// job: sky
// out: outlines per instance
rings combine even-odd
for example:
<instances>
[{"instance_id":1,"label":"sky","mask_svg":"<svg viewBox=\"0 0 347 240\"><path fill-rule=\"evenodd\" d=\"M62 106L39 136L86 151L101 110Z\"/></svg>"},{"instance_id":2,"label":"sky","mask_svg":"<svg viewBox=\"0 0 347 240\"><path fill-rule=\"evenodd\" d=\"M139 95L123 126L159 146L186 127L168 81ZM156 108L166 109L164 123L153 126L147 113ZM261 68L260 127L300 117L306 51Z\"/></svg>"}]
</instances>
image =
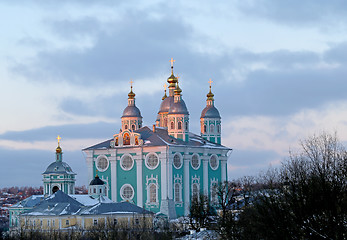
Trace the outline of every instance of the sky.
<instances>
[{"instance_id":1,"label":"sky","mask_svg":"<svg viewBox=\"0 0 347 240\"><path fill-rule=\"evenodd\" d=\"M170 59L175 58L174 73L179 76L183 98L190 113L190 130L199 135L199 120L201 112L205 106L210 77L213 81L212 90L215 95L215 105L222 115L222 144L233 149L228 162L228 176L230 180L247 175L256 175L270 167L278 167L288 156L289 150L298 150L300 140L323 131L331 133L336 132L341 142L347 142L347 2L342 0L296 0L288 1L266 0L192 1L131 1L91 0L59 1L47 0L25 1L0 1L0 113L0 161L2 168L0 178L0 187L19 186L42 186L42 173L54 159L57 135L61 136L61 146L64 153L63 158L77 174L77 185L88 185L87 170L82 149L111 138L121 127L120 118L127 103L127 95L130 86L129 81L133 79L137 105L141 111L145 126L154 124L164 90L163 86L170 74Z\"/></svg>"}]
</instances>

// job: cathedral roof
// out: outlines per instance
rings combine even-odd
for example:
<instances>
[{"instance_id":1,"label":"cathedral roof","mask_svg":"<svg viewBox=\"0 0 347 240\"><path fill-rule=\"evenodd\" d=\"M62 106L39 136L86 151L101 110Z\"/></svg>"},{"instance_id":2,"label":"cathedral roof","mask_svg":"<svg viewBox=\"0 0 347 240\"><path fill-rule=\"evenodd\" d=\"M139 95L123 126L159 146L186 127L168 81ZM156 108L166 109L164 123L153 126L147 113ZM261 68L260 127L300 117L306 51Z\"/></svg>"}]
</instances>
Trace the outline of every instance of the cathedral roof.
<instances>
[{"instance_id":1,"label":"cathedral roof","mask_svg":"<svg viewBox=\"0 0 347 240\"><path fill-rule=\"evenodd\" d=\"M132 106L128 106L124 109L123 114L122 118L123 117L140 117L142 118L140 110L134 105Z\"/></svg>"},{"instance_id":2,"label":"cathedral roof","mask_svg":"<svg viewBox=\"0 0 347 240\"><path fill-rule=\"evenodd\" d=\"M49 174L53 173L58 174L70 174L76 175L72 170L70 166L65 162L59 161L55 161L48 166L46 170L43 174Z\"/></svg>"},{"instance_id":3,"label":"cathedral roof","mask_svg":"<svg viewBox=\"0 0 347 240\"><path fill-rule=\"evenodd\" d=\"M143 141L143 147L150 146L177 146L198 147L217 148L221 149L230 150L231 149L219 144L211 142L202 138L201 136L194 134L190 132L189 135L189 141L187 142L173 137L169 135L166 129L158 127L157 126L154 133L149 127L145 126L133 132L141 133L141 138ZM110 142L114 139L110 139L90 147L84 149L82 150L103 149L110 149ZM123 147L118 147L121 148Z\"/></svg>"},{"instance_id":4,"label":"cathedral roof","mask_svg":"<svg viewBox=\"0 0 347 240\"><path fill-rule=\"evenodd\" d=\"M39 203L41 202L41 200L45 197L42 195L33 195L29 197L23 200L22 200L15 204L10 207L12 208L29 208L33 207Z\"/></svg>"},{"instance_id":5,"label":"cathedral roof","mask_svg":"<svg viewBox=\"0 0 347 240\"><path fill-rule=\"evenodd\" d=\"M202 110L201 117L202 118L221 118L221 117L217 108L213 105L208 105Z\"/></svg>"}]
</instances>

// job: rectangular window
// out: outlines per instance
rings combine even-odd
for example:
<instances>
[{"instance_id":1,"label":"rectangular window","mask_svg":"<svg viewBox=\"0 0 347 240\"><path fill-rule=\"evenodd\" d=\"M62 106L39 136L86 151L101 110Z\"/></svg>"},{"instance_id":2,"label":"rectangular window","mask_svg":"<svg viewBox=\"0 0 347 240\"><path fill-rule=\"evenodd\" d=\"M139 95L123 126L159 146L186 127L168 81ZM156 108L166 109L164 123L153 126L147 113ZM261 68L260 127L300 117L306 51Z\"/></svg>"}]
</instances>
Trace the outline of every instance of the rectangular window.
<instances>
[{"instance_id":1,"label":"rectangular window","mask_svg":"<svg viewBox=\"0 0 347 240\"><path fill-rule=\"evenodd\" d=\"M55 221L54 219L52 223L53 227L55 226Z\"/></svg>"},{"instance_id":2,"label":"rectangular window","mask_svg":"<svg viewBox=\"0 0 347 240\"><path fill-rule=\"evenodd\" d=\"M140 222L139 219L136 218L135 220L135 224L138 225L139 225Z\"/></svg>"},{"instance_id":3,"label":"rectangular window","mask_svg":"<svg viewBox=\"0 0 347 240\"><path fill-rule=\"evenodd\" d=\"M117 219L114 219L114 225L117 225L118 222Z\"/></svg>"},{"instance_id":4,"label":"rectangular window","mask_svg":"<svg viewBox=\"0 0 347 240\"><path fill-rule=\"evenodd\" d=\"M96 219L94 219L94 225L95 227L98 223L98 220Z\"/></svg>"},{"instance_id":5,"label":"rectangular window","mask_svg":"<svg viewBox=\"0 0 347 240\"><path fill-rule=\"evenodd\" d=\"M69 220L66 220L66 225L69 225Z\"/></svg>"}]
</instances>

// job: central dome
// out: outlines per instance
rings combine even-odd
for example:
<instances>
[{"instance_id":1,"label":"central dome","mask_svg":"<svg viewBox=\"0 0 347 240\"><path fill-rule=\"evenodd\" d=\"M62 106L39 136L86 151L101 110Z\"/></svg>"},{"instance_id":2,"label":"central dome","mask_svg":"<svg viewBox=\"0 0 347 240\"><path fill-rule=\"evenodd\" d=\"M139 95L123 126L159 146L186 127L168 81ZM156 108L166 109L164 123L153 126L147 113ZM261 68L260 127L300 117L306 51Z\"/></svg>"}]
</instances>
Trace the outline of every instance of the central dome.
<instances>
[{"instance_id":1,"label":"central dome","mask_svg":"<svg viewBox=\"0 0 347 240\"><path fill-rule=\"evenodd\" d=\"M182 100L181 100L177 102L173 102L170 106L170 108L168 113L171 114L189 114L189 113L186 106L185 102Z\"/></svg>"}]
</instances>

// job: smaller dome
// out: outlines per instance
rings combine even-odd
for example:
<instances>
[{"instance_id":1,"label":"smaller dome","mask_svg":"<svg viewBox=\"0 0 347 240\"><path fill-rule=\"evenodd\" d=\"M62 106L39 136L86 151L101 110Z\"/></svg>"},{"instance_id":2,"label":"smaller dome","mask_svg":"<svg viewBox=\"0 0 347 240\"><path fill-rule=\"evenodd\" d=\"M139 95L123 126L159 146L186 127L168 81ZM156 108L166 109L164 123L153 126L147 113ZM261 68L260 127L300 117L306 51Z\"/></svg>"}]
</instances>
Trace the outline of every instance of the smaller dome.
<instances>
[{"instance_id":1,"label":"smaller dome","mask_svg":"<svg viewBox=\"0 0 347 240\"><path fill-rule=\"evenodd\" d=\"M129 99L134 99L135 98L135 94L132 90L132 86L131 85L131 90L128 94Z\"/></svg>"},{"instance_id":2,"label":"smaller dome","mask_svg":"<svg viewBox=\"0 0 347 240\"><path fill-rule=\"evenodd\" d=\"M157 113L168 112L169 112L170 108L170 107L173 103L174 101L174 97L172 96L168 96L170 97L165 98L162 102L160 106L159 112Z\"/></svg>"},{"instance_id":3,"label":"smaller dome","mask_svg":"<svg viewBox=\"0 0 347 240\"><path fill-rule=\"evenodd\" d=\"M90 182L90 185L104 185L105 184L104 181L101 180L97 174L94 179Z\"/></svg>"},{"instance_id":4,"label":"smaller dome","mask_svg":"<svg viewBox=\"0 0 347 240\"><path fill-rule=\"evenodd\" d=\"M142 118L140 110L134 105L135 106L128 106L124 109L123 114L122 118L123 117L140 117Z\"/></svg>"},{"instance_id":5,"label":"smaller dome","mask_svg":"<svg viewBox=\"0 0 347 240\"><path fill-rule=\"evenodd\" d=\"M185 102L181 99L181 101L175 102L172 103L169 110L168 114L189 114L189 113L186 106Z\"/></svg>"},{"instance_id":6,"label":"smaller dome","mask_svg":"<svg viewBox=\"0 0 347 240\"><path fill-rule=\"evenodd\" d=\"M43 174L48 174L52 173L61 174L75 174L72 170L71 168L67 163L59 161L55 161L48 166L46 170Z\"/></svg>"},{"instance_id":7,"label":"smaller dome","mask_svg":"<svg viewBox=\"0 0 347 240\"><path fill-rule=\"evenodd\" d=\"M218 110L217 109L214 105L209 105L207 106L203 109L201 114L201 118L221 118L221 117Z\"/></svg>"}]
</instances>

